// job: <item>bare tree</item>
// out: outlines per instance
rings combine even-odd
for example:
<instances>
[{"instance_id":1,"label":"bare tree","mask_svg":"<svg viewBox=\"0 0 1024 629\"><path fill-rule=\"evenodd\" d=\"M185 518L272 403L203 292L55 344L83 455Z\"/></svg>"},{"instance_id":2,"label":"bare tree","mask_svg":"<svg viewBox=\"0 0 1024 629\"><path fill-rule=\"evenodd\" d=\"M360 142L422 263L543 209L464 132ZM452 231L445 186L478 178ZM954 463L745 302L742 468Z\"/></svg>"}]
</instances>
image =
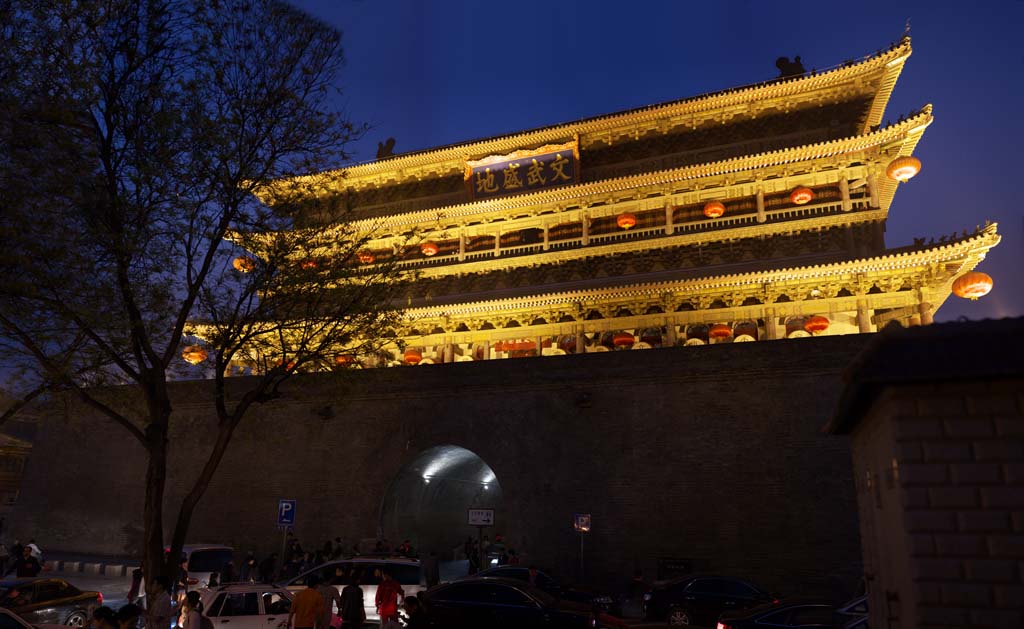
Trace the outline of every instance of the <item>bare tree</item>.
<instances>
[{"instance_id":1,"label":"bare tree","mask_svg":"<svg viewBox=\"0 0 1024 629\"><path fill-rule=\"evenodd\" d=\"M341 219L328 230L303 229L294 218L309 211L338 213L327 194L319 201L304 192L316 177L294 178L346 160L345 145L362 132L331 106L342 58L339 33L278 0L0 0L0 239L0 348L24 385L24 401L52 392L73 395L130 434L147 453L144 513L144 561L151 571L172 575L193 514L243 417L255 405L273 398L281 382L298 372L351 364L397 338L398 312L393 308L405 280L391 257L368 263L362 249L373 230L355 230ZM167 383L181 371L214 378L218 429L204 467L178 508L168 554L164 553L165 490L174 404ZM225 374L241 366L252 370L240 398L225 395ZM97 395L94 385L124 384L143 405ZM189 367L182 360L182 349L199 366ZM19 410L16 403L0 421Z\"/></svg>"}]
</instances>

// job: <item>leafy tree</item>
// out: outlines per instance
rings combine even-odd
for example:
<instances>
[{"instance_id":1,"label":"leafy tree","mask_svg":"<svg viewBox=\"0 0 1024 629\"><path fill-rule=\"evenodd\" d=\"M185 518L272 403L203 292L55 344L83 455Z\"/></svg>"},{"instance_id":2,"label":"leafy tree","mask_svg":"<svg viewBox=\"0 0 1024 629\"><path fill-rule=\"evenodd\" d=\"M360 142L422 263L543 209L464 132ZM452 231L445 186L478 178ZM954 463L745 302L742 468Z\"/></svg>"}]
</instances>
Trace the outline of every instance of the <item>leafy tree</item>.
<instances>
[{"instance_id":1,"label":"leafy tree","mask_svg":"<svg viewBox=\"0 0 1024 629\"><path fill-rule=\"evenodd\" d=\"M273 398L282 382L298 372L333 367L336 355L365 357L395 338L400 313L393 308L406 281L391 256L361 265L359 253L374 229L339 221L326 230L306 229L297 222L304 211L344 217L331 205L328 182L310 174L346 160L345 145L363 131L331 106L342 58L341 34L278 0L0 0L0 239L0 346L20 382L26 382L23 401L55 392L76 397L131 435L148 454L143 521L145 564L172 575L193 514L243 417L253 406ZM168 381L201 374L213 378L217 421L205 466L179 506L166 557L164 520L170 425L175 416ZM240 395L225 395L225 374L242 367L250 371ZM192 368L181 359L185 347L202 363ZM96 385L117 385L120 396Z\"/></svg>"}]
</instances>

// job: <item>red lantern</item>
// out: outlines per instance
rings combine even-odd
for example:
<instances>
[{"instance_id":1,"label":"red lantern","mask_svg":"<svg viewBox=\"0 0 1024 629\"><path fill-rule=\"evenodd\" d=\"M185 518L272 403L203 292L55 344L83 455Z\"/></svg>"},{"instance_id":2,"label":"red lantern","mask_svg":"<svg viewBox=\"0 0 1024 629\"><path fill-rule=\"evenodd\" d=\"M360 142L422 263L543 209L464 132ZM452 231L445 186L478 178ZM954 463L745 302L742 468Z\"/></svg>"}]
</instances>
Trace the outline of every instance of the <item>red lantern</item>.
<instances>
[{"instance_id":1,"label":"red lantern","mask_svg":"<svg viewBox=\"0 0 1024 629\"><path fill-rule=\"evenodd\" d=\"M634 338L633 334L626 332L616 332L612 338L613 345L616 347L631 347L634 343Z\"/></svg>"},{"instance_id":2,"label":"red lantern","mask_svg":"<svg viewBox=\"0 0 1024 629\"><path fill-rule=\"evenodd\" d=\"M364 250L357 253L357 257L360 263L367 264L371 264L375 261L375 257L373 253L369 251Z\"/></svg>"},{"instance_id":3,"label":"red lantern","mask_svg":"<svg viewBox=\"0 0 1024 629\"><path fill-rule=\"evenodd\" d=\"M808 333L815 334L826 332L830 325L829 319L820 315L814 315L806 320L804 324L804 328Z\"/></svg>"},{"instance_id":4,"label":"red lantern","mask_svg":"<svg viewBox=\"0 0 1024 629\"><path fill-rule=\"evenodd\" d=\"M195 345L185 347L182 353L182 358L187 362L193 365L196 365L206 360L208 356L207 350L200 346Z\"/></svg>"},{"instance_id":5,"label":"red lantern","mask_svg":"<svg viewBox=\"0 0 1024 629\"><path fill-rule=\"evenodd\" d=\"M631 228L636 226L637 222L636 216L631 213L620 214L617 218L617 225L622 229L627 230Z\"/></svg>"},{"instance_id":6,"label":"red lantern","mask_svg":"<svg viewBox=\"0 0 1024 629\"><path fill-rule=\"evenodd\" d=\"M284 359L277 359L274 366L280 366L284 365L286 371L290 372L295 369L296 365L295 361L288 361L286 365Z\"/></svg>"},{"instance_id":7,"label":"red lantern","mask_svg":"<svg viewBox=\"0 0 1024 629\"><path fill-rule=\"evenodd\" d=\"M906 182L920 172L921 168L921 164L920 160L912 156L904 156L897 158L891 162L886 169L887 176L899 182Z\"/></svg>"},{"instance_id":8,"label":"red lantern","mask_svg":"<svg viewBox=\"0 0 1024 629\"><path fill-rule=\"evenodd\" d=\"M758 336L758 327L756 322L748 320L736 323L733 328L733 333L734 337L747 336L751 337L753 340L757 340Z\"/></svg>"},{"instance_id":9,"label":"red lantern","mask_svg":"<svg viewBox=\"0 0 1024 629\"><path fill-rule=\"evenodd\" d=\"M558 342L558 348L568 353L575 353L576 349L576 337L573 335L567 335L560 338Z\"/></svg>"},{"instance_id":10,"label":"red lantern","mask_svg":"<svg viewBox=\"0 0 1024 629\"><path fill-rule=\"evenodd\" d=\"M725 208L724 204L718 201L711 201L706 203L703 209L703 212L706 217L713 219L719 218L725 214Z\"/></svg>"},{"instance_id":11,"label":"red lantern","mask_svg":"<svg viewBox=\"0 0 1024 629\"><path fill-rule=\"evenodd\" d=\"M346 367L352 365L355 361L355 357L350 354L339 354L334 356L335 365L339 367Z\"/></svg>"},{"instance_id":12,"label":"red lantern","mask_svg":"<svg viewBox=\"0 0 1024 629\"><path fill-rule=\"evenodd\" d=\"M232 263L235 270L242 273L249 273L255 269L255 263L253 259L245 256L239 256L234 259Z\"/></svg>"},{"instance_id":13,"label":"red lantern","mask_svg":"<svg viewBox=\"0 0 1024 629\"><path fill-rule=\"evenodd\" d=\"M641 342L643 342L653 346L662 344L662 333L660 328L647 328L642 331L640 337Z\"/></svg>"},{"instance_id":14,"label":"red lantern","mask_svg":"<svg viewBox=\"0 0 1024 629\"><path fill-rule=\"evenodd\" d=\"M814 197L814 193L810 188L804 187L798 187L791 192L790 197L791 202L797 205L802 205L811 201Z\"/></svg>"},{"instance_id":15,"label":"red lantern","mask_svg":"<svg viewBox=\"0 0 1024 629\"><path fill-rule=\"evenodd\" d=\"M971 271L958 278L953 284L952 289L953 293L962 298L970 299L973 301L988 294L991 290L993 286L993 279L988 274L981 272Z\"/></svg>"},{"instance_id":16,"label":"red lantern","mask_svg":"<svg viewBox=\"0 0 1024 629\"><path fill-rule=\"evenodd\" d=\"M404 357L405 362L414 365L418 364L422 359L422 351L417 348L409 348L405 350Z\"/></svg>"},{"instance_id":17,"label":"red lantern","mask_svg":"<svg viewBox=\"0 0 1024 629\"><path fill-rule=\"evenodd\" d=\"M432 256L438 254L439 248L437 244L431 241L427 241L421 245L421 251L424 255L428 256Z\"/></svg>"},{"instance_id":18,"label":"red lantern","mask_svg":"<svg viewBox=\"0 0 1024 629\"><path fill-rule=\"evenodd\" d=\"M306 259L300 262L300 267L304 270L308 270L317 269L318 265L317 261L313 259Z\"/></svg>"},{"instance_id":19,"label":"red lantern","mask_svg":"<svg viewBox=\"0 0 1024 629\"><path fill-rule=\"evenodd\" d=\"M731 328L726 324L720 324L722 323L711 326L709 333L710 337L717 340L723 340L729 338L732 334Z\"/></svg>"}]
</instances>

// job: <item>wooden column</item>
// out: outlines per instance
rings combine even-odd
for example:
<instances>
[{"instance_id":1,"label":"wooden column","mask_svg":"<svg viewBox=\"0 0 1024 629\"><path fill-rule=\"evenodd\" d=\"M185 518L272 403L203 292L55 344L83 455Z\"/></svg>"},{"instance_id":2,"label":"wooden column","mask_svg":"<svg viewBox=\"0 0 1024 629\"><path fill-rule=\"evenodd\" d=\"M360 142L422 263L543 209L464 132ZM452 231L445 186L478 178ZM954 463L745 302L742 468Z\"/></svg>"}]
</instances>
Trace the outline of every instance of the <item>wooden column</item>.
<instances>
[{"instance_id":1,"label":"wooden column","mask_svg":"<svg viewBox=\"0 0 1024 629\"><path fill-rule=\"evenodd\" d=\"M494 255L496 257L500 256L500 246L501 230L496 230L495 237Z\"/></svg>"},{"instance_id":2,"label":"wooden column","mask_svg":"<svg viewBox=\"0 0 1024 629\"><path fill-rule=\"evenodd\" d=\"M543 227L543 250L545 251L549 250L549 226L546 222Z\"/></svg>"},{"instance_id":3,"label":"wooden column","mask_svg":"<svg viewBox=\"0 0 1024 629\"><path fill-rule=\"evenodd\" d=\"M443 360L444 363L450 363L454 362L454 343L446 343L444 347L444 351Z\"/></svg>"},{"instance_id":4,"label":"wooden column","mask_svg":"<svg viewBox=\"0 0 1024 629\"><path fill-rule=\"evenodd\" d=\"M459 237L459 252L458 257L459 261L465 261L465 253L466 239L464 231L460 230Z\"/></svg>"},{"instance_id":5,"label":"wooden column","mask_svg":"<svg viewBox=\"0 0 1024 629\"><path fill-rule=\"evenodd\" d=\"M878 187L878 175L876 171L873 170L869 173L867 182L870 199L871 208L876 209L880 207L880 199Z\"/></svg>"},{"instance_id":6,"label":"wooden column","mask_svg":"<svg viewBox=\"0 0 1024 629\"><path fill-rule=\"evenodd\" d=\"M763 189L759 187L756 194L757 220L758 223L762 223L766 222L766 218Z\"/></svg>"},{"instance_id":7,"label":"wooden column","mask_svg":"<svg viewBox=\"0 0 1024 629\"><path fill-rule=\"evenodd\" d=\"M666 204L665 209L665 231L666 235L672 235L674 231L674 207L670 204Z\"/></svg>"},{"instance_id":8,"label":"wooden column","mask_svg":"<svg viewBox=\"0 0 1024 629\"><path fill-rule=\"evenodd\" d=\"M581 214L582 236L582 245L589 245L589 226L588 213L584 211Z\"/></svg>"},{"instance_id":9,"label":"wooden column","mask_svg":"<svg viewBox=\"0 0 1024 629\"><path fill-rule=\"evenodd\" d=\"M673 316L666 319L666 334L663 346L672 347L676 345L677 339L677 334L676 323Z\"/></svg>"},{"instance_id":10,"label":"wooden column","mask_svg":"<svg viewBox=\"0 0 1024 629\"><path fill-rule=\"evenodd\" d=\"M778 333L776 327L776 313L775 308L765 308L763 312L763 318L765 330L765 336L766 340L776 340L778 337Z\"/></svg>"},{"instance_id":11,"label":"wooden column","mask_svg":"<svg viewBox=\"0 0 1024 629\"><path fill-rule=\"evenodd\" d=\"M852 210L852 202L850 196L849 183L845 174L845 173L840 175L839 183L841 194L841 209L844 211L848 211Z\"/></svg>"},{"instance_id":12,"label":"wooden column","mask_svg":"<svg viewBox=\"0 0 1024 629\"><path fill-rule=\"evenodd\" d=\"M583 325L578 324L575 329L576 351L577 354L581 354L585 353L585 344L584 329Z\"/></svg>"},{"instance_id":13,"label":"wooden column","mask_svg":"<svg viewBox=\"0 0 1024 629\"><path fill-rule=\"evenodd\" d=\"M921 302L918 307L922 326L923 325L931 325L933 322L932 304L925 302Z\"/></svg>"},{"instance_id":14,"label":"wooden column","mask_svg":"<svg viewBox=\"0 0 1024 629\"><path fill-rule=\"evenodd\" d=\"M491 360L490 342L486 340L482 344L482 360Z\"/></svg>"},{"instance_id":15,"label":"wooden column","mask_svg":"<svg viewBox=\"0 0 1024 629\"><path fill-rule=\"evenodd\" d=\"M543 355L543 345L544 337L539 336L535 339L537 350L537 355L538 357Z\"/></svg>"},{"instance_id":16,"label":"wooden column","mask_svg":"<svg viewBox=\"0 0 1024 629\"><path fill-rule=\"evenodd\" d=\"M872 332L872 326L870 316L870 311L865 300L858 300L857 305L857 320L860 333L868 333Z\"/></svg>"}]
</instances>

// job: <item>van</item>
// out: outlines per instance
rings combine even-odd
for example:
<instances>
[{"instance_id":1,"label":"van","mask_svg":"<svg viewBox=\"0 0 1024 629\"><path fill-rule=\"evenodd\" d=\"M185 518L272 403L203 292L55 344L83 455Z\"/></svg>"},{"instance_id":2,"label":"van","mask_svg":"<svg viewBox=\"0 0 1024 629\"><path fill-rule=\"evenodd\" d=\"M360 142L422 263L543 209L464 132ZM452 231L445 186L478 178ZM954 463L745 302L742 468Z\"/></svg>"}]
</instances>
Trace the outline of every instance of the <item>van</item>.
<instances>
[{"instance_id":1,"label":"van","mask_svg":"<svg viewBox=\"0 0 1024 629\"><path fill-rule=\"evenodd\" d=\"M188 581L188 589L196 589L209 587L211 575L216 574L218 584L220 580L220 576L226 565L234 559L234 550L230 546L210 544L185 545L182 550L182 558L187 561Z\"/></svg>"}]
</instances>

